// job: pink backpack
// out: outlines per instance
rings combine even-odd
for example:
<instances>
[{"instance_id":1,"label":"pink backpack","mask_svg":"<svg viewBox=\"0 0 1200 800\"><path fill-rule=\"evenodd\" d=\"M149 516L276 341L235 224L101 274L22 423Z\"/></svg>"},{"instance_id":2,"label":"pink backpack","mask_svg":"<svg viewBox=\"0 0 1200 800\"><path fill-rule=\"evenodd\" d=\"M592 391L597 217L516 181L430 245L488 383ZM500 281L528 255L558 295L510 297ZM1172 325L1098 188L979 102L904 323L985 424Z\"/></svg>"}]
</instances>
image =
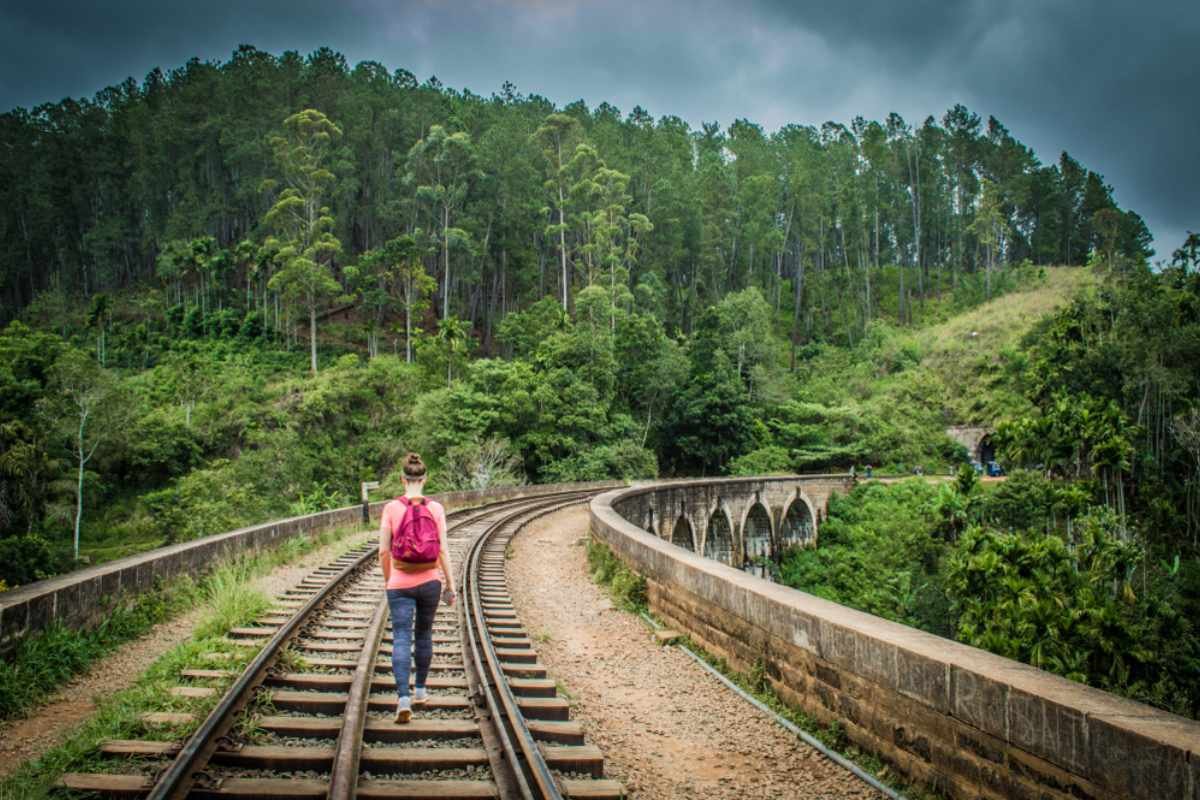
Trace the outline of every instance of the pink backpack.
<instances>
[{"instance_id":1,"label":"pink backpack","mask_svg":"<svg viewBox=\"0 0 1200 800\"><path fill-rule=\"evenodd\" d=\"M407 509L398 524L394 524L392 532L391 551L393 564L404 571L419 571L435 567L440 551L440 536L436 522L429 509L425 498L417 498L411 501L402 496L395 499Z\"/></svg>"}]
</instances>

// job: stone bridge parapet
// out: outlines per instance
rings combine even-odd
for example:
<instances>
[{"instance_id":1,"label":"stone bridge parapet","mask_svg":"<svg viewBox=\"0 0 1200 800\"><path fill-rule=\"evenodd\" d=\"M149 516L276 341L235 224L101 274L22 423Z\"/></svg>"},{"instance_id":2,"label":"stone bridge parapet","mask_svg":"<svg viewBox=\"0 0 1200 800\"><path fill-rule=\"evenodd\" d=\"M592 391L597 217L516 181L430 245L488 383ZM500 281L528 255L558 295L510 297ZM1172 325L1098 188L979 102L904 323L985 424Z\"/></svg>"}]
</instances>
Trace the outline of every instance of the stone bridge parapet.
<instances>
[{"instance_id":1,"label":"stone bridge parapet","mask_svg":"<svg viewBox=\"0 0 1200 800\"><path fill-rule=\"evenodd\" d=\"M352 524L361 519L361 505L357 505L256 525L164 547L25 585L0 594L0 655L12 650L22 639L57 623L72 629L85 629L98 623L115 604L152 589L156 583L185 573L195 576L208 571L222 559L243 551L272 547L293 536L310 534L341 525ZM448 510L569 490L611 488L624 483L611 481L585 484L550 484L452 492L434 495ZM385 502L371 503L370 512L376 520Z\"/></svg>"},{"instance_id":2,"label":"stone bridge parapet","mask_svg":"<svg viewBox=\"0 0 1200 800\"><path fill-rule=\"evenodd\" d=\"M789 495L805 497L818 523L828 496L845 478L821 475L811 480L774 478L652 483L609 492L591 501L591 534L646 580L650 610L740 671L761 667L774 691L786 702L824 723L838 722L852 742L881 756L904 774L953 798L1041 800L1109 800L1115 798L1200 800L1200 723L1092 688L991 653L860 612L760 578L703 555L704 536L696 533L706 511L724 504L735 527L750 497L765 506L776 523ZM693 548L673 545L676 522L682 518L692 528Z\"/></svg>"}]
</instances>

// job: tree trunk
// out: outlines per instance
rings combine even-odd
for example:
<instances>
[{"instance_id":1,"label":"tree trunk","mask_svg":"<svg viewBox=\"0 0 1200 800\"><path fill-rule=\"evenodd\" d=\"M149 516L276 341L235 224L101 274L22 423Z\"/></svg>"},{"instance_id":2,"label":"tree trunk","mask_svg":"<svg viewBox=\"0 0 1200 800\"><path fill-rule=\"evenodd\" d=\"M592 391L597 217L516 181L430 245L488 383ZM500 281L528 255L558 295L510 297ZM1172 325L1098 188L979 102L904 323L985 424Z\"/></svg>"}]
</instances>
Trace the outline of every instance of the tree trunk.
<instances>
[{"instance_id":1,"label":"tree trunk","mask_svg":"<svg viewBox=\"0 0 1200 800\"><path fill-rule=\"evenodd\" d=\"M444 204L443 211L443 251L445 284L443 302L443 320L448 319L448 310L451 286L450 279L450 270L448 252L448 240L449 206Z\"/></svg>"},{"instance_id":2,"label":"tree trunk","mask_svg":"<svg viewBox=\"0 0 1200 800\"><path fill-rule=\"evenodd\" d=\"M317 359L317 342L316 333L317 329L316 318L315 303L314 299L310 296L309 303L310 341L310 357L312 374L316 375L318 370Z\"/></svg>"},{"instance_id":3,"label":"tree trunk","mask_svg":"<svg viewBox=\"0 0 1200 800\"><path fill-rule=\"evenodd\" d=\"M81 415L77 444L78 465L77 478L77 498L73 540L73 553L75 562L79 559L81 520L82 518L82 504L84 472L86 461L84 454L84 440L86 421L86 415Z\"/></svg>"},{"instance_id":4,"label":"tree trunk","mask_svg":"<svg viewBox=\"0 0 1200 800\"><path fill-rule=\"evenodd\" d=\"M411 325L412 303L412 287L410 281L409 286L406 292L405 305L405 328L406 350L406 363L411 364L412 360Z\"/></svg>"},{"instance_id":5,"label":"tree trunk","mask_svg":"<svg viewBox=\"0 0 1200 800\"><path fill-rule=\"evenodd\" d=\"M564 313L568 313L568 285L567 262L565 243L565 217L563 205L564 201L561 180L558 187L559 202L560 254L561 259L562 299L562 305Z\"/></svg>"}]
</instances>

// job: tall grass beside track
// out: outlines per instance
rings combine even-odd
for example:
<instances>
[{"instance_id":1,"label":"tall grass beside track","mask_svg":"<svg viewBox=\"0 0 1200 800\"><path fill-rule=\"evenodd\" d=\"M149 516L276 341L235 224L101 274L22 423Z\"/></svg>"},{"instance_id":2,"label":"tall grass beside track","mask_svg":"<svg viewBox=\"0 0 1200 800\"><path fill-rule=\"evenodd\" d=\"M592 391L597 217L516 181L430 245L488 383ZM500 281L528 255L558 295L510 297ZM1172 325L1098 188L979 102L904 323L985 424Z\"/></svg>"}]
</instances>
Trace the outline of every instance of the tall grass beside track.
<instances>
[{"instance_id":1,"label":"tall grass beside track","mask_svg":"<svg viewBox=\"0 0 1200 800\"><path fill-rule=\"evenodd\" d=\"M95 629L78 631L56 624L41 633L26 638L0 665L0 720L24 716L98 660L118 647L147 633L151 628L203 603L211 609L196 635L205 637L215 630L223 631L263 612L269 601L248 586L251 580L282 565L292 563L308 552L362 530L360 525L337 527L309 537L294 536L274 548L237 556L218 564L205 576L197 580L186 574L157 584L152 590L116 606Z\"/></svg>"},{"instance_id":2,"label":"tall grass beside track","mask_svg":"<svg viewBox=\"0 0 1200 800\"><path fill-rule=\"evenodd\" d=\"M229 629L250 623L271 605L269 597L248 585L251 580L323 546L341 541L340 553L362 543L354 534L363 532L359 525L331 529L311 537L293 537L272 550L241 556L220 565L198 582L184 576L156 593L174 612L199 605L205 609L192 637L159 657L130 687L99 701L96 713L62 744L23 766L0 783L0 800L34 800L56 796L54 785L65 772L122 772L146 766L144 762L105 758L97 751L101 743L110 739L143 739L178 741L190 734L216 703L233 678L208 683L219 690L216 697L194 699L171 696L170 689L180 684L180 671L191 668L227 670L238 674L256 654L258 648L238 645L225 638ZM194 714L196 721L179 726L149 727L140 722L141 714L151 711L185 712ZM21 667L28 676L38 676L45 659L27 661ZM58 644L33 645L37 652L45 653ZM120 642L111 642L104 653Z\"/></svg>"}]
</instances>

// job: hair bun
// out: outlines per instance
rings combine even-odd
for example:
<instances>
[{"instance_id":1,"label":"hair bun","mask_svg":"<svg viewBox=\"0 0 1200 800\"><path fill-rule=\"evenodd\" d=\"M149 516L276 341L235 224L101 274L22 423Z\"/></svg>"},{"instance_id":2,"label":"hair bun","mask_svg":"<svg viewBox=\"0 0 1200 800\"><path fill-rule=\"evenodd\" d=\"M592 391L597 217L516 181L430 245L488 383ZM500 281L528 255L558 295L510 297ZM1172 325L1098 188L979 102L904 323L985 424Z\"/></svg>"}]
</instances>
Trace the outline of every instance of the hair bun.
<instances>
[{"instance_id":1,"label":"hair bun","mask_svg":"<svg viewBox=\"0 0 1200 800\"><path fill-rule=\"evenodd\" d=\"M409 452L404 459L403 470L404 476L411 479L420 478L426 476L426 467L420 456L414 452Z\"/></svg>"}]
</instances>

